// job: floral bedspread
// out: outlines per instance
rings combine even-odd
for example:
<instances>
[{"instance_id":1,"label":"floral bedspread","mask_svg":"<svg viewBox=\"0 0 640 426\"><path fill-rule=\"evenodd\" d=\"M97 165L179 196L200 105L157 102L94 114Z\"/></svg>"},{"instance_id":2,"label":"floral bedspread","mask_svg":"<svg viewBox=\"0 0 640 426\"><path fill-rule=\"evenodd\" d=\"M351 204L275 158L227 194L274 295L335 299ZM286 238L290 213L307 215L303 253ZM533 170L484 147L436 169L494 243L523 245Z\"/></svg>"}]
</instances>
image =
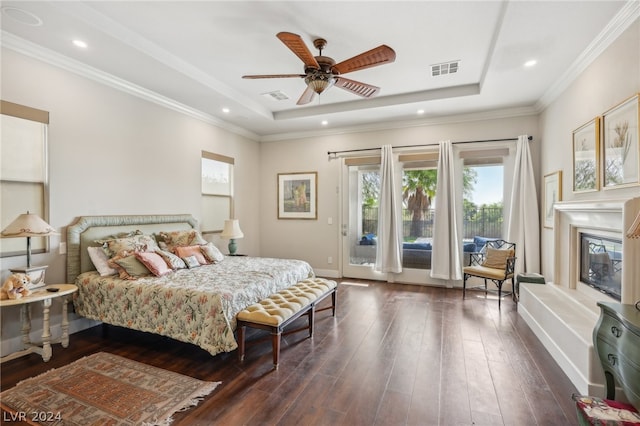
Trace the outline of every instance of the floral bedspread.
<instances>
[{"instance_id":1,"label":"floral bedspread","mask_svg":"<svg viewBox=\"0 0 640 426\"><path fill-rule=\"evenodd\" d=\"M102 277L95 271L82 273L76 280L79 291L74 294L74 305L78 315L110 324L162 335L197 345L214 355L221 352L228 352L237 348L234 332L236 324L235 316L242 309L282 289L314 275L310 264L300 260L242 257L226 257L222 262L190 269L183 269L162 277L144 277L133 281L121 280L116 276Z\"/></svg>"}]
</instances>

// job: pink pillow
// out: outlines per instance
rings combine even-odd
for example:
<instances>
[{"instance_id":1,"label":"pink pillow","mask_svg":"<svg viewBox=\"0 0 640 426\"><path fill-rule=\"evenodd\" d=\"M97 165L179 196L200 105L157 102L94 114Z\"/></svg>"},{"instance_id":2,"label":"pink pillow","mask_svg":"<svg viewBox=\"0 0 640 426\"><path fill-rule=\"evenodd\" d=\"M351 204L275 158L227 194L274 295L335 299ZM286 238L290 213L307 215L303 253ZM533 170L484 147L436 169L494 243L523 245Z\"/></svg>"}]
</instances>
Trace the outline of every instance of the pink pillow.
<instances>
[{"instance_id":1,"label":"pink pillow","mask_svg":"<svg viewBox=\"0 0 640 426\"><path fill-rule=\"evenodd\" d=\"M143 264L156 276L162 276L172 272L162 257L156 253L152 252L136 252L135 257Z\"/></svg>"},{"instance_id":2,"label":"pink pillow","mask_svg":"<svg viewBox=\"0 0 640 426\"><path fill-rule=\"evenodd\" d=\"M205 265L209 264L205 258L199 245L193 246L179 246L174 248L174 253L183 259L190 256L195 256L198 261L201 265Z\"/></svg>"}]
</instances>

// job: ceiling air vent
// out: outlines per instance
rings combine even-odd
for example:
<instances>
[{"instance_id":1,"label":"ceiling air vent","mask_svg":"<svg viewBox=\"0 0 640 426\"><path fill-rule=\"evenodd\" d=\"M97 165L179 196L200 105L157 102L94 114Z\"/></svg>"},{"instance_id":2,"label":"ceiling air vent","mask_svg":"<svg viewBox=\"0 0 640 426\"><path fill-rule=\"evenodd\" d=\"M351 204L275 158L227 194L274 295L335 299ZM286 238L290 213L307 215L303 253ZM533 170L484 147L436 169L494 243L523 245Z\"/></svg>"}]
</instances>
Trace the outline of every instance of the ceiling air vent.
<instances>
[{"instance_id":1,"label":"ceiling air vent","mask_svg":"<svg viewBox=\"0 0 640 426\"><path fill-rule=\"evenodd\" d=\"M450 74L457 73L459 66L460 61L456 60L457 61L452 61L444 63L431 65L431 74L433 77Z\"/></svg>"},{"instance_id":2,"label":"ceiling air vent","mask_svg":"<svg viewBox=\"0 0 640 426\"><path fill-rule=\"evenodd\" d=\"M279 90L271 92L264 93L261 95L277 101L281 101L285 100L290 99L288 95L287 95L283 92Z\"/></svg>"}]
</instances>

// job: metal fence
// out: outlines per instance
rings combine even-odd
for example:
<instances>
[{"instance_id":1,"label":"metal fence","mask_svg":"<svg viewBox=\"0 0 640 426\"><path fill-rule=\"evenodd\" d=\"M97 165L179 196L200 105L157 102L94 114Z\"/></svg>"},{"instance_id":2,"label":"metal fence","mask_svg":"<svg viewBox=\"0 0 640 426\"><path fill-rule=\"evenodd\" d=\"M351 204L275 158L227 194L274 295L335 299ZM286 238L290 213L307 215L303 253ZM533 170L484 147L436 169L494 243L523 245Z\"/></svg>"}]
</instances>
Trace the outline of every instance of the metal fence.
<instances>
[{"instance_id":1,"label":"metal fence","mask_svg":"<svg viewBox=\"0 0 640 426\"><path fill-rule=\"evenodd\" d=\"M471 239L475 236L481 236L491 238L498 238L502 237L502 229L504 220L503 215L503 209L499 207L481 207L476 210L466 210L464 215L463 224L463 239ZM403 220L403 237L406 239L413 239L421 237L431 238L433 235L433 228L435 212L433 209L423 209L420 220L413 220L413 212L404 208L402 214ZM378 208L374 207L362 206L362 224L363 234L377 234L378 214Z\"/></svg>"}]
</instances>

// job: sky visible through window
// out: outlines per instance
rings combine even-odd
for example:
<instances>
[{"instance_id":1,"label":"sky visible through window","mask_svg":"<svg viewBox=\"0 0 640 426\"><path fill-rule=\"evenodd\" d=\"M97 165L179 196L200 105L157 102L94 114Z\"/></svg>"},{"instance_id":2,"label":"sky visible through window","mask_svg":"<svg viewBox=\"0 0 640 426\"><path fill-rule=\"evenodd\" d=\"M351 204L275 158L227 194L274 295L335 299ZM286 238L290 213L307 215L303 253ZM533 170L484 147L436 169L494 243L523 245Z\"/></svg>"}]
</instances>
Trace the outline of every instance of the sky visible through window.
<instances>
[{"instance_id":1,"label":"sky visible through window","mask_svg":"<svg viewBox=\"0 0 640 426\"><path fill-rule=\"evenodd\" d=\"M483 204L490 204L503 201L503 165L498 166L489 166L475 167L477 173L477 182L474 188L474 192L472 196L472 202L479 206Z\"/></svg>"}]
</instances>

